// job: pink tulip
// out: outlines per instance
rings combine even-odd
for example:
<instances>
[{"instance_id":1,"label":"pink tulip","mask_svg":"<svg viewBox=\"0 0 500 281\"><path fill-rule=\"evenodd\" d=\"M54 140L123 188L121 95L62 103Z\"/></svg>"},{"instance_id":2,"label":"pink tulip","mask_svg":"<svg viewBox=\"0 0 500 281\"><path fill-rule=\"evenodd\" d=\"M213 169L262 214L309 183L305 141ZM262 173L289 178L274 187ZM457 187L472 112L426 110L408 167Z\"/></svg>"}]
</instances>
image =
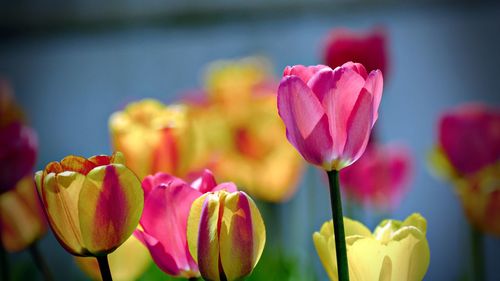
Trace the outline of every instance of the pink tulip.
<instances>
[{"instance_id":1,"label":"pink tulip","mask_svg":"<svg viewBox=\"0 0 500 281\"><path fill-rule=\"evenodd\" d=\"M37 139L36 134L32 129L17 122L13 122L0 128L0 194L13 189L16 185L23 177L32 172L33 167L35 163L37 151Z\"/></svg>"},{"instance_id":2,"label":"pink tulip","mask_svg":"<svg viewBox=\"0 0 500 281\"><path fill-rule=\"evenodd\" d=\"M359 32L341 28L339 29L335 29L330 32L325 43L324 60L325 64L331 67L335 67L344 63L351 61L355 61L364 65L368 71L379 69L387 76L388 68L388 57L386 45L386 33L384 29L380 28L376 28L367 32Z\"/></svg>"},{"instance_id":3,"label":"pink tulip","mask_svg":"<svg viewBox=\"0 0 500 281\"><path fill-rule=\"evenodd\" d=\"M377 69L368 74L362 64L349 62L332 70L330 67L321 65L307 67L300 65L285 68L284 75L278 90L278 111L286 127L287 137L290 142L309 163L322 167L328 171L333 170L339 170L355 162L363 153L367 145L372 128L378 116L378 108L382 97L383 81L382 73Z\"/></svg>"},{"instance_id":4,"label":"pink tulip","mask_svg":"<svg viewBox=\"0 0 500 281\"><path fill-rule=\"evenodd\" d=\"M238 189L231 183L223 183L218 185L210 171L205 170L200 177L190 184L180 179L164 173L159 173L145 178L142 184L145 194L144 208L140 222L140 227L133 233L148 249L155 263L167 274L177 277L191 278L199 276L199 268L189 252L187 241L187 221L191 206L195 199L207 192L213 192L219 190L225 190L232 193Z\"/></svg>"},{"instance_id":5,"label":"pink tulip","mask_svg":"<svg viewBox=\"0 0 500 281\"><path fill-rule=\"evenodd\" d=\"M346 195L360 203L373 206L382 210L386 210L394 208L400 201L411 175L411 157L408 151L403 147L391 145L384 146L375 144L370 144L361 158L354 164L344 169L340 175L341 186Z\"/></svg>"},{"instance_id":6,"label":"pink tulip","mask_svg":"<svg viewBox=\"0 0 500 281\"><path fill-rule=\"evenodd\" d=\"M478 104L467 104L447 112L442 116L439 122L439 144L447 158L456 171L460 175L466 175L474 173L489 165L499 161L500 159L500 108L489 108L484 105Z\"/></svg>"}]
</instances>

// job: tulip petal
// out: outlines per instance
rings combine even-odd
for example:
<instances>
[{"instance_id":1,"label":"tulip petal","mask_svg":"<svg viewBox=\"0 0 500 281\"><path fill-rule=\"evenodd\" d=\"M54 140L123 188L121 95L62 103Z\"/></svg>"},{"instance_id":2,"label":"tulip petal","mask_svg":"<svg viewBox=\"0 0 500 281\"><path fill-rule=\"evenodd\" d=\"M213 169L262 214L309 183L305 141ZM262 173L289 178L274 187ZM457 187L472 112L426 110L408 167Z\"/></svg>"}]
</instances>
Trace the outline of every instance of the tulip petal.
<instances>
[{"instance_id":1,"label":"tulip petal","mask_svg":"<svg viewBox=\"0 0 500 281\"><path fill-rule=\"evenodd\" d=\"M186 183L182 180L178 178L162 172L159 172L154 175L152 175L146 176L142 182L142 186L144 193L145 198L147 198L152 190L160 185L169 186L185 185Z\"/></svg>"},{"instance_id":2,"label":"tulip petal","mask_svg":"<svg viewBox=\"0 0 500 281\"><path fill-rule=\"evenodd\" d=\"M202 193L213 191L213 188L217 186L217 184L215 178L213 174L210 170L206 169L201 173L203 174L190 185L194 188L198 190Z\"/></svg>"},{"instance_id":3,"label":"tulip petal","mask_svg":"<svg viewBox=\"0 0 500 281\"><path fill-rule=\"evenodd\" d=\"M206 199L209 194L208 193L203 195L198 198L192 203L188 219L187 226L187 238L190 254L196 262L198 259L198 247L199 227L201 218L201 214L203 209L204 203Z\"/></svg>"},{"instance_id":4,"label":"tulip petal","mask_svg":"<svg viewBox=\"0 0 500 281\"><path fill-rule=\"evenodd\" d=\"M70 155L61 160L60 163L61 166L64 171L72 171L77 172L81 174L86 175L94 168L96 167L96 165L90 161L85 158L78 156Z\"/></svg>"},{"instance_id":5,"label":"tulip petal","mask_svg":"<svg viewBox=\"0 0 500 281\"><path fill-rule=\"evenodd\" d=\"M188 246L186 237L188 216L193 202L202 194L198 191L190 187L186 183L175 185L167 185L163 184L158 186L152 190L146 199L142 217L140 222L145 232L154 237L158 237L165 246L163 251L173 259L177 268L189 270L191 264L194 262L191 256L186 250Z\"/></svg>"},{"instance_id":6,"label":"tulip petal","mask_svg":"<svg viewBox=\"0 0 500 281\"><path fill-rule=\"evenodd\" d=\"M231 193L231 192L235 192L238 191L237 187L234 183L230 182L224 182L226 183L221 183L216 186L213 190L210 191L214 192L217 191L224 190Z\"/></svg>"},{"instance_id":7,"label":"tulip petal","mask_svg":"<svg viewBox=\"0 0 500 281\"><path fill-rule=\"evenodd\" d=\"M339 157L344 149L347 139L348 123L349 117L353 112L357 99L359 99L360 92L365 82L363 78L356 72L349 68L338 67L330 75L326 72L319 72L310 80L318 84L327 84L326 79L332 88L326 91L322 94L323 98L322 103L328 117L329 129L330 135L334 136L333 149L334 158ZM314 85L315 89L318 86ZM327 89L329 87L323 87Z\"/></svg>"},{"instance_id":8,"label":"tulip petal","mask_svg":"<svg viewBox=\"0 0 500 281\"><path fill-rule=\"evenodd\" d=\"M144 201L144 195L137 176L130 170L121 164L111 164L113 165L100 166L89 172L84 182L80 195L78 207L80 222L84 244L91 253L96 254L111 251L123 243L133 233L140 219Z\"/></svg>"},{"instance_id":9,"label":"tulip petal","mask_svg":"<svg viewBox=\"0 0 500 281\"><path fill-rule=\"evenodd\" d=\"M224 204L224 199L222 195L219 201L219 195L208 194L203 204L201 212L197 245L198 266L201 274L206 280L220 280L219 269L220 264L219 255L219 238L218 227L220 218L223 214Z\"/></svg>"},{"instance_id":10,"label":"tulip petal","mask_svg":"<svg viewBox=\"0 0 500 281\"><path fill-rule=\"evenodd\" d=\"M164 246L155 238L140 230L134 231L134 236L138 238L148 249L156 265L165 272L173 276L178 276L180 273L179 267L178 267L176 262L172 256L167 252L165 250Z\"/></svg>"},{"instance_id":11,"label":"tulip petal","mask_svg":"<svg viewBox=\"0 0 500 281\"><path fill-rule=\"evenodd\" d=\"M378 117L378 109L381 101L383 89L383 78L382 74L380 70L373 70L375 71L371 71L367 78L365 83L364 88L368 91L373 95L373 123L372 125L377 121Z\"/></svg>"},{"instance_id":12,"label":"tulip petal","mask_svg":"<svg viewBox=\"0 0 500 281\"><path fill-rule=\"evenodd\" d=\"M347 139L343 154L349 164L355 162L363 153L366 148L372 128L373 108L372 104L373 100L372 94L364 89L362 89L357 102L356 103L348 120L347 127Z\"/></svg>"},{"instance_id":13,"label":"tulip petal","mask_svg":"<svg viewBox=\"0 0 500 281\"><path fill-rule=\"evenodd\" d=\"M40 197L45 209L51 227L54 232L56 237L64 248L69 252L75 255L83 255L86 251L83 246L83 239L81 233L79 221L78 198L82 188L85 176L77 172L66 171L58 174L52 173L42 175L38 172L35 176Z\"/></svg>"},{"instance_id":14,"label":"tulip petal","mask_svg":"<svg viewBox=\"0 0 500 281\"><path fill-rule=\"evenodd\" d=\"M319 71L323 69L328 68L329 70L329 67L324 65L308 66L299 65L295 65L293 66L287 66L284 70L283 76L296 76L300 78L304 83L307 83L312 76Z\"/></svg>"},{"instance_id":15,"label":"tulip petal","mask_svg":"<svg viewBox=\"0 0 500 281\"><path fill-rule=\"evenodd\" d=\"M298 78L294 76L288 76L283 79L278 90L278 111L285 124L287 133L287 139L291 142L307 161L317 165L322 165L325 159L329 156L332 144L332 139L329 132L327 117L322 106L313 92Z\"/></svg>"},{"instance_id":16,"label":"tulip petal","mask_svg":"<svg viewBox=\"0 0 500 281\"><path fill-rule=\"evenodd\" d=\"M254 239L253 234L253 226L250 205L248 200L244 193L240 192L236 192L227 195L224 205L224 210L223 219L221 224L220 237L220 258L223 270L226 276L227 280L236 280L241 277L248 275L252 271L253 267L252 261L255 254L253 244Z\"/></svg>"},{"instance_id":17,"label":"tulip petal","mask_svg":"<svg viewBox=\"0 0 500 281\"><path fill-rule=\"evenodd\" d=\"M351 69L358 73L363 79L366 79L368 75L366 69L363 64L359 63L355 63L351 61L350 61L343 64L342 67Z\"/></svg>"}]
</instances>

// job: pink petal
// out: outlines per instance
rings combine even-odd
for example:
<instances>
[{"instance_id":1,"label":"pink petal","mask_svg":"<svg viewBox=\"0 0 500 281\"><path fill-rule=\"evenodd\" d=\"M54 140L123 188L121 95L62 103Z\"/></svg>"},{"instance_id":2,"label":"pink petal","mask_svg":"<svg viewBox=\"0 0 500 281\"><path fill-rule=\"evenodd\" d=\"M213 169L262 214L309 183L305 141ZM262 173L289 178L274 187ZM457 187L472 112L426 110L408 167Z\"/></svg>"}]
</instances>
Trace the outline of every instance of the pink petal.
<instances>
[{"instance_id":1,"label":"pink petal","mask_svg":"<svg viewBox=\"0 0 500 281\"><path fill-rule=\"evenodd\" d=\"M155 263L165 272L173 276L178 276L181 272L181 268L177 264L173 257L166 251L163 246L158 239L155 238L140 230L136 230L134 233L134 236L145 245L148 249Z\"/></svg>"},{"instance_id":2,"label":"pink petal","mask_svg":"<svg viewBox=\"0 0 500 281\"><path fill-rule=\"evenodd\" d=\"M182 185L186 183L183 180L162 172L159 172L154 175L152 175L146 176L142 182L142 186L144 191L145 197L146 198L152 190L158 186L163 185Z\"/></svg>"},{"instance_id":3,"label":"pink petal","mask_svg":"<svg viewBox=\"0 0 500 281\"><path fill-rule=\"evenodd\" d=\"M234 192L238 191L237 186L232 182L227 182L217 185L212 191L216 192L214 191L224 190L228 192Z\"/></svg>"},{"instance_id":4,"label":"pink petal","mask_svg":"<svg viewBox=\"0 0 500 281\"><path fill-rule=\"evenodd\" d=\"M332 140L329 133L327 117L322 106L312 91L306 86L304 82L295 76L287 76L282 81L278 90L278 112L286 126L287 136L288 140L293 144L306 160L316 165L322 165L324 159L331 155Z\"/></svg>"},{"instance_id":5,"label":"pink petal","mask_svg":"<svg viewBox=\"0 0 500 281\"><path fill-rule=\"evenodd\" d=\"M360 63L355 63L351 61L348 61L342 65L342 67L351 69L358 73L363 79L366 79L368 75L368 74L364 66Z\"/></svg>"},{"instance_id":6,"label":"pink petal","mask_svg":"<svg viewBox=\"0 0 500 281\"><path fill-rule=\"evenodd\" d=\"M373 96L366 89L362 89L358 99L347 122L347 138L345 147L343 153L342 158L348 162L351 163L355 162L363 153L367 145L371 131L373 115Z\"/></svg>"},{"instance_id":7,"label":"pink petal","mask_svg":"<svg viewBox=\"0 0 500 281\"><path fill-rule=\"evenodd\" d=\"M213 191L213 190L217 185L215 178L213 174L210 170L206 169L202 172L201 176L192 182L191 186L202 193Z\"/></svg>"},{"instance_id":8,"label":"pink petal","mask_svg":"<svg viewBox=\"0 0 500 281\"><path fill-rule=\"evenodd\" d=\"M374 112L373 124L375 123L378 118L378 109L381 101L383 89L383 78L382 74L380 70L373 70L375 71L371 71L366 80L364 87L367 90L373 95L373 114Z\"/></svg>"},{"instance_id":9,"label":"pink petal","mask_svg":"<svg viewBox=\"0 0 500 281\"><path fill-rule=\"evenodd\" d=\"M187 250L187 240L186 236L187 226L187 220L192 202L202 194L186 184L177 184L175 180L172 185L161 184L152 190L145 201L144 208L140 223L146 233L151 236L156 237L164 247L164 251L173 258L178 266L182 268L188 268L192 261L191 256Z\"/></svg>"},{"instance_id":10,"label":"pink petal","mask_svg":"<svg viewBox=\"0 0 500 281\"><path fill-rule=\"evenodd\" d=\"M324 92L322 103L328 117L329 129L331 136L333 136L333 152L334 156L340 155L344 149L347 136L347 123L360 92L365 83L362 77L352 69L340 67L335 69L331 75L326 72L320 72L311 79L313 88L317 89L321 87L315 85L323 83L334 86L330 90ZM331 82L325 82L328 78ZM322 87L327 89L327 86Z\"/></svg>"},{"instance_id":11,"label":"pink petal","mask_svg":"<svg viewBox=\"0 0 500 281\"><path fill-rule=\"evenodd\" d=\"M304 83L307 83L312 76L319 71L325 68L329 69L329 67L324 65L308 66L298 65L296 65L291 67L287 66L284 70L283 76L296 76L300 78Z\"/></svg>"}]
</instances>

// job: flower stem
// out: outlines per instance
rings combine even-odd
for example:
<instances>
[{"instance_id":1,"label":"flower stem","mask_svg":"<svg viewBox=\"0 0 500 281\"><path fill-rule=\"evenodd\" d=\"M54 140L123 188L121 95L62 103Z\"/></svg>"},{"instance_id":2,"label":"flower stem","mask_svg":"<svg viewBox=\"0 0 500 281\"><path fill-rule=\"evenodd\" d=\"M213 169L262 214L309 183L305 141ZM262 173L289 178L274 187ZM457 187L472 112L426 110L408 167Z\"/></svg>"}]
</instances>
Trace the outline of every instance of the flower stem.
<instances>
[{"instance_id":1,"label":"flower stem","mask_svg":"<svg viewBox=\"0 0 500 281\"><path fill-rule=\"evenodd\" d=\"M103 281L111 281L113 280L111 274L109 266L107 254L103 256L97 256L96 258L98 262L102 278Z\"/></svg>"},{"instance_id":2,"label":"flower stem","mask_svg":"<svg viewBox=\"0 0 500 281\"><path fill-rule=\"evenodd\" d=\"M484 262L483 235L477 228L471 225L471 233L472 255L472 268L473 276L472 280L477 281L485 281Z\"/></svg>"},{"instance_id":3,"label":"flower stem","mask_svg":"<svg viewBox=\"0 0 500 281\"><path fill-rule=\"evenodd\" d=\"M2 279L0 280L6 280L6 281L10 280L9 264L7 258L7 253L5 248L3 244L2 233L1 224L0 227L0 257L1 275Z\"/></svg>"},{"instance_id":4,"label":"flower stem","mask_svg":"<svg viewBox=\"0 0 500 281\"><path fill-rule=\"evenodd\" d=\"M332 216L334 228L335 248L336 252L338 277L339 281L349 281L349 275L347 253L345 238L344 224L343 219L341 198L339 184L339 172L335 170L327 171L329 181Z\"/></svg>"},{"instance_id":5,"label":"flower stem","mask_svg":"<svg viewBox=\"0 0 500 281\"><path fill-rule=\"evenodd\" d=\"M35 263L42 274L44 278L44 280L48 281L52 281L53 279L52 275L43 257L40 253L38 249L37 244L35 241L29 248L30 253L34 259Z\"/></svg>"}]
</instances>

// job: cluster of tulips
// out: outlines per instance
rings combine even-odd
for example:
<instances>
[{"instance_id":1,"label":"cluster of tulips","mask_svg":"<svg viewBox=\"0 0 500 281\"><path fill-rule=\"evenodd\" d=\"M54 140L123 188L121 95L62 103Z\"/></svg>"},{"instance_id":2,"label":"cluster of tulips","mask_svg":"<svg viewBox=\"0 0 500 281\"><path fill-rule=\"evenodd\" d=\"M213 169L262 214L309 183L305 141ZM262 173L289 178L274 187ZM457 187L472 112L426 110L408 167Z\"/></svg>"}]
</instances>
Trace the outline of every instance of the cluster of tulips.
<instances>
[{"instance_id":1,"label":"cluster of tulips","mask_svg":"<svg viewBox=\"0 0 500 281\"><path fill-rule=\"evenodd\" d=\"M377 29L368 34L355 34L346 30L335 30L328 38L324 65L286 67L279 85L271 79L268 62L260 58L216 62L207 69L205 89L189 95L178 104L169 105L150 99L134 102L110 117L109 124L114 153L86 158L70 155L58 162L49 162L43 170L33 173L37 150L36 134L26 125L22 112L13 100L6 83L1 84L0 131L1 137L0 227L2 249L17 251L30 248L46 279L50 281L51 275L36 249L36 243L44 234L48 225L63 248L74 256L79 266L93 278L105 280L134 280L142 274L152 260L167 275L195 280L240 280L251 274L262 254L266 243L266 224L253 198L278 204L292 197L304 167L303 159L326 172L330 189L332 220L326 222L312 236L319 258L331 280L423 280L430 262L430 249L426 238L427 222L419 213L410 214L405 220L383 220L373 232L361 223L343 216L341 193L360 204L388 210L398 205L411 174L411 156L405 146L380 144L374 129L378 117L387 67L384 30ZM430 158L437 171L455 184L471 224L480 232L500 235L500 111L477 104L464 106L445 113L439 122L438 143ZM4 262L2 269L4 280L9 278Z\"/></svg>"}]
</instances>

